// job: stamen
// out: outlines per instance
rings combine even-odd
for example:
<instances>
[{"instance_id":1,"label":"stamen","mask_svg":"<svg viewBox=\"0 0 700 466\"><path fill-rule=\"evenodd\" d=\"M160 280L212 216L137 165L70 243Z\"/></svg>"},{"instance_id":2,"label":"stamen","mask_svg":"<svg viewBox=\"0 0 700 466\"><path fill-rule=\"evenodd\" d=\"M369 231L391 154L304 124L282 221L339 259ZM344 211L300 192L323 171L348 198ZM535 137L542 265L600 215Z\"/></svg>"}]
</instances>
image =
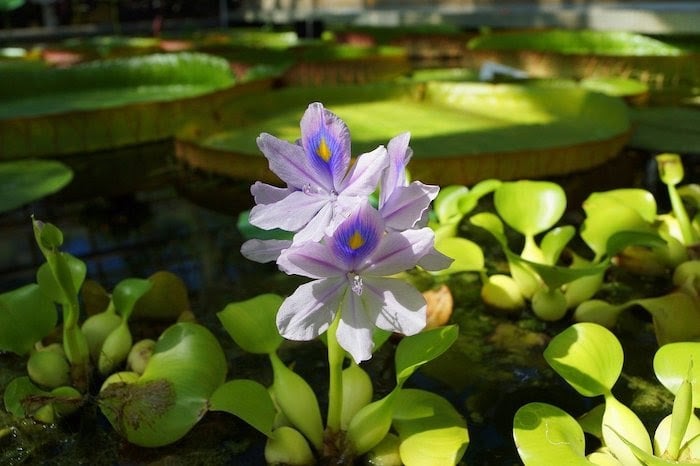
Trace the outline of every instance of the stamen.
<instances>
[{"instance_id":1,"label":"stamen","mask_svg":"<svg viewBox=\"0 0 700 466\"><path fill-rule=\"evenodd\" d=\"M351 285L351 289L355 294L359 296L362 295L363 289L363 285L362 278L358 275L354 275L352 279Z\"/></svg>"}]
</instances>

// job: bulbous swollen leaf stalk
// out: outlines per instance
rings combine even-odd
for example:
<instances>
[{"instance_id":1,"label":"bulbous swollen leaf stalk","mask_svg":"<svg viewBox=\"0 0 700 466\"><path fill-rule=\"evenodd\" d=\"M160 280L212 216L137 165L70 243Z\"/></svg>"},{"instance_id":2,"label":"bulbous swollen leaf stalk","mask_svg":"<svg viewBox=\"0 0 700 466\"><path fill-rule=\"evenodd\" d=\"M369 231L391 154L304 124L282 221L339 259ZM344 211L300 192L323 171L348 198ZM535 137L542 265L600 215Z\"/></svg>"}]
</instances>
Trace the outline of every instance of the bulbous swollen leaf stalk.
<instances>
[{"instance_id":1,"label":"bulbous swollen leaf stalk","mask_svg":"<svg viewBox=\"0 0 700 466\"><path fill-rule=\"evenodd\" d=\"M347 430L351 420L357 413L362 408L371 402L373 391L372 383L368 374L358 365L353 360L348 368L343 370L342 375L342 405L340 425L341 430Z\"/></svg>"},{"instance_id":2,"label":"bulbous swollen leaf stalk","mask_svg":"<svg viewBox=\"0 0 700 466\"><path fill-rule=\"evenodd\" d=\"M269 354L272 365L274 377L272 389L273 395L278 405L290 422L309 439L316 449L320 451L323 445L323 424L319 406L316 396L312 389L304 379L286 366L274 352Z\"/></svg>"},{"instance_id":3,"label":"bulbous swollen leaf stalk","mask_svg":"<svg viewBox=\"0 0 700 466\"><path fill-rule=\"evenodd\" d=\"M98 369L101 374L106 375L113 371L116 366L125 361L132 346L133 340L129 329L125 321L124 321L114 330L113 330L105 340L99 355L98 364Z\"/></svg>"},{"instance_id":4,"label":"bulbous swollen leaf stalk","mask_svg":"<svg viewBox=\"0 0 700 466\"><path fill-rule=\"evenodd\" d=\"M272 435L267 441L264 452L265 458L268 464L283 464L293 466L302 466L314 464L314 457L308 443L302 434L294 428L286 426L282 426L274 430Z\"/></svg>"},{"instance_id":5,"label":"bulbous swollen leaf stalk","mask_svg":"<svg viewBox=\"0 0 700 466\"><path fill-rule=\"evenodd\" d=\"M677 460L681 449L683 439L686 433L693 411L693 390L692 383L688 380L692 375L692 360L691 360L688 377L683 380L676 394L673 405L670 433L668 444L666 449L666 453L672 460Z\"/></svg>"}]
</instances>

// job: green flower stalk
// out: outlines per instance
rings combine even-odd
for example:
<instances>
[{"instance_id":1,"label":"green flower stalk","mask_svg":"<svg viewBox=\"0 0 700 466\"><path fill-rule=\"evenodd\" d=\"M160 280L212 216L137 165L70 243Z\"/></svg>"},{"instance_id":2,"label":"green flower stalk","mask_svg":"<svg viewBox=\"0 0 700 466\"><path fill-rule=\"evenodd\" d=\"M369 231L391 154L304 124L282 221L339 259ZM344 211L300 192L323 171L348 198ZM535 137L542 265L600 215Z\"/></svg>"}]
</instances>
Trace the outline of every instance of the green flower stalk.
<instances>
[{"instance_id":1,"label":"green flower stalk","mask_svg":"<svg viewBox=\"0 0 700 466\"><path fill-rule=\"evenodd\" d=\"M341 424L343 397L343 388L342 365L345 358L345 352L340 346L336 337L336 333L340 319L341 314L339 311L335 317L327 332L328 362L329 360L329 403L327 417L327 428L330 433L335 433L339 432L341 428Z\"/></svg>"},{"instance_id":2,"label":"green flower stalk","mask_svg":"<svg viewBox=\"0 0 700 466\"><path fill-rule=\"evenodd\" d=\"M673 212L679 225L681 232L684 245L690 245L699 241L700 239L693 228L680 196L675 186L684 178L684 170L679 154L664 153L656 156L656 159L660 178L667 186Z\"/></svg>"}]
</instances>

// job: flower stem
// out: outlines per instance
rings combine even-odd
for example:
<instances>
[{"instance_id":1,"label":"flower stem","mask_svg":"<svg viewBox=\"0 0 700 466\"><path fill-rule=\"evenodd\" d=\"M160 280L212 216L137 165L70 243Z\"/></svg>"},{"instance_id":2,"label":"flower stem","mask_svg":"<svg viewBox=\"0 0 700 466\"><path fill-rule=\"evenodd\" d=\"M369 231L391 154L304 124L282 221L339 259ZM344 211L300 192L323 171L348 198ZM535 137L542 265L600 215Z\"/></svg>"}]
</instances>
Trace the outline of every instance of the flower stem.
<instances>
[{"instance_id":1,"label":"flower stem","mask_svg":"<svg viewBox=\"0 0 700 466\"><path fill-rule=\"evenodd\" d=\"M340 312L338 312L327 332L328 362L329 360L329 389L328 400L327 429L331 432L336 432L340 431L342 406L342 365L345 357L345 353L338 343L336 334L340 318Z\"/></svg>"}]
</instances>

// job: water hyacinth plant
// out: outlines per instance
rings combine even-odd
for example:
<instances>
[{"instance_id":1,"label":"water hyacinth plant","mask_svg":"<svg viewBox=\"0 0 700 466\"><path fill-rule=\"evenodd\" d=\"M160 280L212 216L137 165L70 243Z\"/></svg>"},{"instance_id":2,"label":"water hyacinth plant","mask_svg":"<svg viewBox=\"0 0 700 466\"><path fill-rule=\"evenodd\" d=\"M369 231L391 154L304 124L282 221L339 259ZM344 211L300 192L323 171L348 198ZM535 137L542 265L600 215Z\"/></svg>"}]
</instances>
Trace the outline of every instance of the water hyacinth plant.
<instances>
[{"instance_id":1,"label":"water hyacinth plant","mask_svg":"<svg viewBox=\"0 0 700 466\"><path fill-rule=\"evenodd\" d=\"M250 214L250 224L266 230L279 229L293 233L292 240L248 240L241 249L247 258L261 262L275 261L282 272L311 278L286 299L262 296L255 298L256 306L248 302L232 303L218 315L235 341L248 352L269 354L275 380L269 392L253 381L234 380L221 387L212 398L212 409L235 414L267 435L266 460L271 463L309 464L317 460L347 461L367 453L381 464L457 464L465 450L469 440L464 420L446 400L429 392L402 389L404 382L418 367L443 353L458 336L454 325L421 332L426 325L426 301L417 289L395 275L418 266L435 271L449 266L451 259L435 250L433 230L425 226L428 209L440 188L408 180L404 171L411 155L408 132L391 139L386 148L382 146L351 161L350 133L344 122L320 103L312 103L302 117L300 142L293 144L264 133L256 140L271 169L287 186L279 187L257 182L250 188L256 203ZM318 402L312 388L280 360L276 353L282 337L303 342L323 336L328 350L329 381L327 418L324 428ZM396 353L396 388L383 398L372 402L372 386L368 374L360 367L392 332L403 336ZM373 206L370 196L378 190L378 202ZM244 393L253 403L238 402ZM444 447L435 452L433 442L441 442Z\"/></svg>"}]
</instances>

